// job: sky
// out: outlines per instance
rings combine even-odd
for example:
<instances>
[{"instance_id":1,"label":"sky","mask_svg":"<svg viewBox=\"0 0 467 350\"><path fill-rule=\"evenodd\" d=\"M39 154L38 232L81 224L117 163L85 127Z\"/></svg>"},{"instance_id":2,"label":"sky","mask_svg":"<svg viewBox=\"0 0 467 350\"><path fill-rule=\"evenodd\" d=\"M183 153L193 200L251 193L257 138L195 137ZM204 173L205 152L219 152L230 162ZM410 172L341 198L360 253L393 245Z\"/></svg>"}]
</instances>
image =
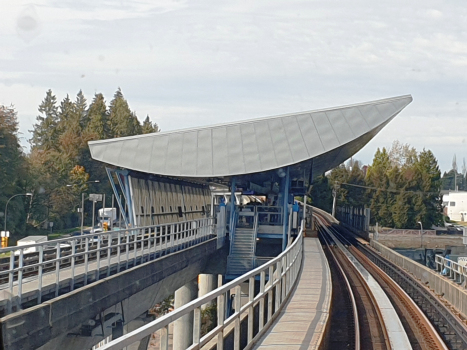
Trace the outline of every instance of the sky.
<instances>
[{"instance_id":1,"label":"sky","mask_svg":"<svg viewBox=\"0 0 467 350\"><path fill-rule=\"evenodd\" d=\"M418 150L428 149L433 152L442 171L451 169L454 155L460 170L467 152L467 7L464 0L375 0L237 1L127 0L123 1L89 0L39 0L32 2L0 0L0 104L14 105L18 114L21 142L26 152L40 104L49 88L60 102L68 93L73 99L81 89L90 103L95 93L103 93L108 103L119 86L141 121L148 115L164 131L352 104L409 94L414 101L353 158L370 164L377 148L390 148L394 140L413 146Z\"/></svg>"}]
</instances>

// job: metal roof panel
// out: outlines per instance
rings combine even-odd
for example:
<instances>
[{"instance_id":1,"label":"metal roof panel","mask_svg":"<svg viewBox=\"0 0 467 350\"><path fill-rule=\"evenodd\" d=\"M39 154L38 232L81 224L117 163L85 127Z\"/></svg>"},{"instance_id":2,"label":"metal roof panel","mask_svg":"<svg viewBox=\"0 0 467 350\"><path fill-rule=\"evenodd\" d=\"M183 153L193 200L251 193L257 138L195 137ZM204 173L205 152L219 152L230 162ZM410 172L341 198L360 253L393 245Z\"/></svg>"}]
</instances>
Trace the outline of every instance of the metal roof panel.
<instances>
[{"instance_id":1,"label":"metal roof panel","mask_svg":"<svg viewBox=\"0 0 467 350\"><path fill-rule=\"evenodd\" d=\"M89 142L92 158L103 162L126 168L160 175L190 177L206 177L229 176L262 171L266 171L295 164L315 158L321 170L326 168L324 161L329 154L339 155L339 159L329 160L328 164L346 160L340 158L361 147L408 104L412 101L412 97L407 95L397 97L352 105L237 122L197 128L164 132Z\"/></svg>"}]
</instances>

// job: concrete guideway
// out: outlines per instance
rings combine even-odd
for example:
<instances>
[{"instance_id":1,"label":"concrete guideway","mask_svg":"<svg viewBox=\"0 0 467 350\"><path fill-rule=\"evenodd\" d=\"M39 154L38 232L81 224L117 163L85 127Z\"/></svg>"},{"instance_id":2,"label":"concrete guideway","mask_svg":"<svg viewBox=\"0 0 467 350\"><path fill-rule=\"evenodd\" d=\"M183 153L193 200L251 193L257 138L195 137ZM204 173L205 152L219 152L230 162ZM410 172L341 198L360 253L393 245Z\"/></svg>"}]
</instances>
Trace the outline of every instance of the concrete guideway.
<instances>
[{"instance_id":1,"label":"concrete guideway","mask_svg":"<svg viewBox=\"0 0 467 350\"><path fill-rule=\"evenodd\" d=\"M192 313L194 314L193 323L188 327L192 328L192 332L186 332L187 342L183 348L200 349L206 346L210 347L211 341L215 341L218 350L223 350L225 346L226 336L230 336L230 341L235 350L239 350L241 341L247 340L250 345L262 336L275 319L293 291L296 282L299 277L303 254L303 225L296 240L283 252L274 259L201 297L194 300L140 328L108 343L101 348L105 350L115 350L122 349L135 343L159 330L161 339L160 350L169 349L169 330L172 324ZM217 326L205 334L201 332L201 310L202 306L216 299L217 317ZM226 308L231 296L233 311ZM247 291L247 300L242 300L242 290ZM229 294L234 290L235 296Z\"/></svg>"},{"instance_id":2,"label":"concrete guideway","mask_svg":"<svg viewBox=\"0 0 467 350\"><path fill-rule=\"evenodd\" d=\"M3 265L0 274L0 308L1 315L5 315L29 306L35 305L96 281L103 278L175 251L184 249L212 237L215 228L212 219L200 219L186 222L146 227L132 230L110 231L91 236L79 236L26 246L12 247L3 250L10 254L9 263ZM31 250L37 252L32 254L23 254Z\"/></svg>"},{"instance_id":3,"label":"concrete guideway","mask_svg":"<svg viewBox=\"0 0 467 350\"><path fill-rule=\"evenodd\" d=\"M318 216L317 221L323 230L339 248L342 253L347 257L348 263L352 265L362 278L372 295L374 299L376 306L380 313L386 335L389 341L388 345L392 349L412 349L409 339L400 319L394 307L382 287L371 274L343 244L342 237L333 229L324 224L323 219Z\"/></svg>"},{"instance_id":4,"label":"concrete guideway","mask_svg":"<svg viewBox=\"0 0 467 350\"><path fill-rule=\"evenodd\" d=\"M327 261L318 238L304 238L304 252L302 268L296 288L276 320L265 334L258 341L252 349L259 350L269 350L286 349L295 350L316 349L320 348L325 335L326 326L328 321L331 304L332 287L330 271Z\"/></svg>"},{"instance_id":5,"label":"concrete guideway","mask_svg":"<svg viewBox=\"0 0 467 350\"><path fill-rule=\"evenodd\" d=\"M124 320L128 322L142 314L186 283L186 280L191 280L197 277L211 257L217 250L217 239L213 238L202 243L143 264L86 286L33 307L11 314L0 319L3 349L13 349L36 348L42 345L49 344L47 348L56 348L77 349L90 348L100 340L93 337L87 337L80 335L80 329L83 323L96 318L101 313L120 304L123 309ZM71 339L67 334L75 334Z\"/></svg>"}]
</instances>

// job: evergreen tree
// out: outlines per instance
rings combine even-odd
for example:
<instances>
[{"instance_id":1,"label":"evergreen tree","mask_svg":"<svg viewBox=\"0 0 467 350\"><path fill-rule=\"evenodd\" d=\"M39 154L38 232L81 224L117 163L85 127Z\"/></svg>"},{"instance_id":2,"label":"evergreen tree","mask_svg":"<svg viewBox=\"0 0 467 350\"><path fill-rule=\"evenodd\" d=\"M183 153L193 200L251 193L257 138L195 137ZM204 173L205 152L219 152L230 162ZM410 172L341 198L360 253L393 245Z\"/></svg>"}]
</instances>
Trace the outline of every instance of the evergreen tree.
<instances>
[{"instance_id":1,"label":"evergreen tree","mask_svg":"<svg viewBox=\"0 0 467 350\"><path fill-rule=\"evenodd\" d=\"M86 131L89 136L89 140L95 140L104 139L108 138L109 133L108 126L108 113L104 97L101 93L97 93L99 94L95 94L94 98L90 106L87 113L89 121L87 125Z\"/></svg>"},{"instance_id":2,"label":"evergreen tree","mask_svg":"<svg viewBox=\"0 0 467 350\"><path fill-rule=\"evenodd\" d=\"M146 118L143 122L142 127L142 134L145 134L159 132L159 129L157 123L152 123L149 118L149 116L148 114Z\"/></svg>"},{"instance_id":3,"label":"evergreen tree","mask_svg":"<svg viewBox=\"0 0 467 350\"><path fill-rule=\"evenodd\" d=\"M332 194L330 185L327 176L322 175L317 177L314 181L312 185L311 194L312 205L317 207L328 212L332 212Z\"/></svg>"},{"instance_id":4,"label":"evergreen tree","mask_svg":"<svg viewBox=\"0 0 467 350\"><path fill-rule=\"evenodd\" d=\"M420 154L416 164L417 176L419 187L422 192L416 199L415 209L418 211L415 218L417 222L421 221L424 227L430 227L433 225L437 225L442 223L442 198L440 194L441 184L441 175L437 161L432 152L424 149Z\"/></svg>"},{"instance_id":5,"label":"evergreen tree","mask_svg":"<svg viewBox=\"0 0 467 350\"><path fill-rule=\"evenodd\" d=\"M368 169L366 178L366 182L368 186L377 188L377 191L370 190L369 195L371 199L370 203L372 222L374 223L378 222L384 226L392 226L393 222L392 220L391 209L394 202L393 194L388 191L390 186L389 178L388 174L392 168L389 156L385 148L381 150L378 148L375 154L372 165Z\"/></svg>"},{"instance_id":6,"label":"evergreen tree","mask_svg":"<svg viewBox=\"0 0 467 350\"><path fill-rule=\"evenodd\" d=\"M46 96L40 105L38 110L42 115L37 116L36 119L39 123L34 124L34 128L32 131L32 138L30 141L32 148L48 149L52 148L54 144L58 139L57 131L58 117L58 109L56 105L56 97L49 88L46 94Z\"/></svg>"},{"instance_id":7,"label":"evergreen tree","mask_svg":"<svg viewBox=\"0 0 467 350\"><path fill-rule=\"evenodd\" d=\"M130 136L140 134L142 133L141 126L135 114L131 111L127 102L124 98L120 88L119 88L114 95L114 99L111 101L109 111L110 109L109 118L109 127L112 137L119 137Z\"/></svg>"},{"instance_id":8,"label":"evergreen tree","mask_svg":"<svg viewBox=\"0 0 467 350\"><path fill-rule=\"evenodd\" d=\"M2 230L5 220L5 214L3 211L8 200L14 195L20 193L26 193L27 179L27 170L24 156L18 138L18 129L17 114L13 106L4 106L0 105L0 210L2 214L0 218ZM25 210L31 198L22 196L16 198L9 202L8 211L8 224L7 229L13 237L20 231L24 229L26 221L26 215Z\"/></svg>"},{"instance_id":9,"label":"evergreen tree","mask_svg":"<svg viewBox=\"0 0 467 350\"><path fill-rule=\"evenodd\" d=\"M409 194L402 192L396 196L395 204L393 205L392 216L395 228L401 229L409 227L409 213L410 209L409 198Z\"/></svg>"},{"instance_id":10,"label":"evergreen tree","mask_svg":"<svg viewBox=\"0 0 467 350\"><path fill-rule=\"evenodd\" d=\"M89 121L89 117L87 111L87 101L83 94L81 90L80 90L77 95L75 103L76 113L77 114L79 118L79 122L81 130L83 130L86 128Z\"/></svg>"},{"instance_id":11,"label":"evergreen tree","mask_svg":"<svg viewBox=\"0 0 467 350\"><path fill-rule=\"evenodd\" d=\"M34 175L33 182L33 188L41 189L41 193L34 196L34 212L31 219L38 226L49 221L55 221L54 227L61 228L70 225L73 218L72 209L81 203L81 193L88 189L87 179L100 180L100 184L93 184L92 190L96 193L106 193L110 199L111 191L104 165L92 159L87 141L140 134L144 131L135 113L131 111L119 88L115 94L108 111L103 94L97 93L89 107L81 90L77 93L76 100L65 97L58 107L56 99L51 90L48 91L44 100L39 107L38 123L34 126L31 152L28 158L31 171ZM146 117L145 131L157 132L157 124L153 124Z\"/></svg>"}]
</instances>

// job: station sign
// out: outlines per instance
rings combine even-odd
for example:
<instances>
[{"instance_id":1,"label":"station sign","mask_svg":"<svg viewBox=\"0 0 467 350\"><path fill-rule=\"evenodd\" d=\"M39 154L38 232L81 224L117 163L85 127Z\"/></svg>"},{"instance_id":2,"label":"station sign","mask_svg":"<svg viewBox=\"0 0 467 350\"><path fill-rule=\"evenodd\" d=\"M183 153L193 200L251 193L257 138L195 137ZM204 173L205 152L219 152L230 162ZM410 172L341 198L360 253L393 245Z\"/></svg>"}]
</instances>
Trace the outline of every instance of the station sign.
<instances>
[{"instance_id":1,"label":"station sign","mask_svg":"<svg viewBox=\"0 0 467 350\"><path fill-rule=\"evenodd\" d=\"M102 201L103 195L101 194L90 194L89 196L89 200L94 202L98 202Z\"/></svg>"}]
</instances>

